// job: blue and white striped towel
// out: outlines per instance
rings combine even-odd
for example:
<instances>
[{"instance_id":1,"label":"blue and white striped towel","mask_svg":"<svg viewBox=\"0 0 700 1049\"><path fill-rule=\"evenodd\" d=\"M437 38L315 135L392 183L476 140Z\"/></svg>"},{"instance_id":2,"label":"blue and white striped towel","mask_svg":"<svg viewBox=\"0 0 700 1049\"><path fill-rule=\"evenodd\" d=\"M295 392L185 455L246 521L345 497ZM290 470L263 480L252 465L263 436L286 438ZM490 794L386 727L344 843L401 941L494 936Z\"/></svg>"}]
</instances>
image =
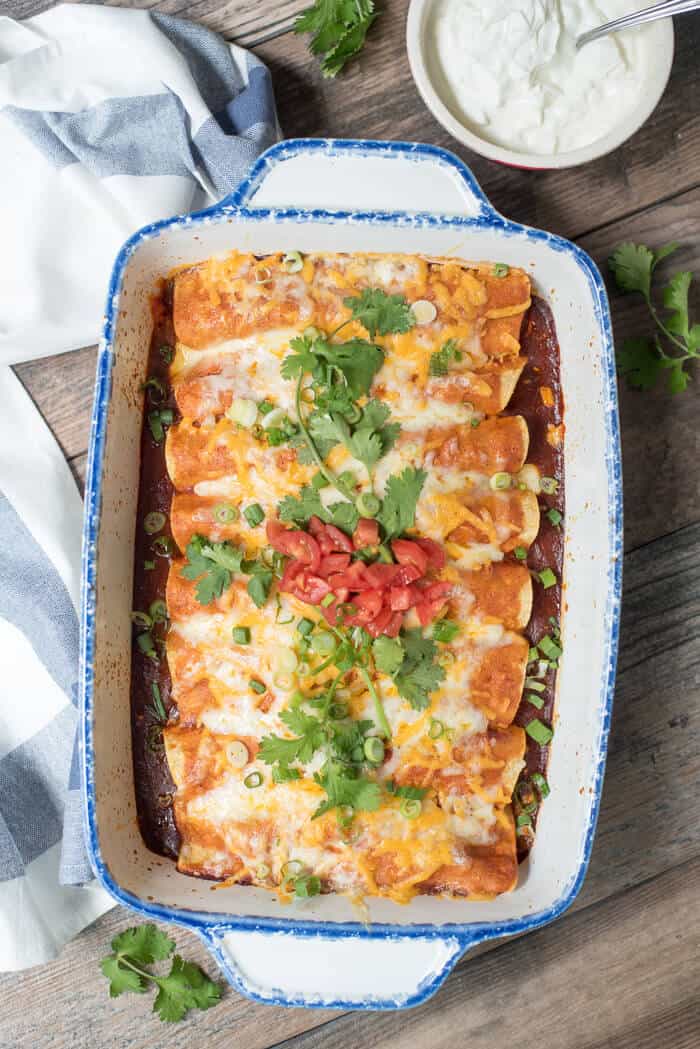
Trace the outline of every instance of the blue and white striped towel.
<instances>
[{"instance_id":1,"label":"blue and white striped towel","mask_svg":"<svg viewBox=\"0 0 700 1049\"><path fill-rule=\"evenodd\" d=\"M81 831L78 752L75 748L81 505L73 479L55 441L7 365L84 346L97 341L109 271L120 245L139 226L170 214L183 213L219 199L234 189L256 156L279 136L269 72L256 58L201 27L158 14L85 5L62 5L20 24L0 16L0 228L4 231L0 267L0 529L4 550L0 563L0 971L46 962L70 938L112 904L97 886L79 887L91 878Z\"/></svg>"}]
</instances>

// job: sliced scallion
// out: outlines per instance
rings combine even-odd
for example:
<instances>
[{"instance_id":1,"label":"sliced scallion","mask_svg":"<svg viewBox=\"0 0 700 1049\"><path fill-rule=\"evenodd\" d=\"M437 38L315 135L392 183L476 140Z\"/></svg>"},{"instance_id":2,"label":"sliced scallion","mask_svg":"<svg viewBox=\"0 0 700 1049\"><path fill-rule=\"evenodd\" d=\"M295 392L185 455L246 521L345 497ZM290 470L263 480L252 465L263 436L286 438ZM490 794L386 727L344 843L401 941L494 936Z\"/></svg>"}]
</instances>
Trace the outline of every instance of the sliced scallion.
<instances>
[{"instance_id":1,"label":"sliced scallion","mask_svg":"<svg viewBox=\"0 0 700 1049\"><path fill-rule=\"evenodd\" d=\"M525 687L538 692L543 692L545 689L545 684L533 677L529 676L525 678Z\"/></svg>"},{"instance_id":2,"label":"sliced scallion","mask_svg":"<svg viewBox=\"0 0 700 1049\"><path fill-rule=\"evenodd\" d=\"M237 507L226 503L221 503L214 507L213 513L215 518L218 523L225 524L230 523L238 519L239 513Z\"/></svg>"},{"instance_id":3,"label":"sliced scallion","mask_svg":"<svg viewBox=\"0 0 700 1049\"><path fill-rule=\"evenodd\" d=\"M544 776L538 772L532 773L532 781L534 785L539 793L541 798L546 798L550 793L550 788Z\"/></svg>"},{"instance_id":4,"label":"sliced scallion","mask_svg":"<svg viewBox=\"0 0 700 1049\"><path fill-rule=\"evenodd\" d=\"M243 781L246 788L250 789L254 789L262 785L263 781L263 775L258 771L254 771L245 777Z\"/></svg>"},{"instance_id":5,"label":"sliced scallion","mask_svg":"<svg viewBox=\"0 0 700 1049\"><path fill-rule=\"evenodd\" d=\"M256 420L258 411L258 407L255 401L244 398L235 398L232 402L231 406L225 412L226 416L233 422L245 428L249 428L253 426Z\"/></svg>"},{"instance_id":6,"label":"sliced scallion","mask_svg":"<svg viewBox=\"0 0 700 1049\"><path fill-rule=\"evenodd\" d=\"M251 632L249 627L245 626L240 626L232 628L232 639L234 643L241 645L248 645L251 640Z\"/></svg>"},{"instance_id":7,"label":"sliced scallion","mask_svg":"<svg viewBox=\"0 0 700 1049\"><path fill-rule=\"evenodd\" d=\"M287 273L292 274L299 272L302 270L304 263L301 253L297 251L290 251L285 254L282 261L283 267Z\"/></svg>"},{"instance_id":8,"label":"sliced scallion","mask_svg":"<svg viewBox=\"0 0 700 1049\"><path fill-rule=\"evenodd\" d=\"M562 514L556 508L552 508L546 512L546 517L554 527L559 527L563 518Z\"/></svg>"},{"instance_id":9,"label":"sliced scallion","mask_svg":"<svg viewBox=\"0 0 700 1049\"><path fill-rule=\"evenodd\" d=\"M374 764L379 764L384 760L385 750L384 744L381 739L375 736L371 736L365 739L363 748L364 754L368 761Z\"/></svg>"},{"instance_id":10,"label":"sliced scallion","mask_svg":"<svg viewBox=\"0 0 700 1049\"><path fill-rule=\"evenodd\" d=\"M528 693L524 695L524 699L535 707L536 709L541 710L544 705L544 701L541 696L535 693Z\"/></svg>"},{"instance_id":11,"label":"sliced scallion","mask_svg":"<svg viewBox=\"0 0 700 1049\"><path fill-rule=\"evenodd\" d=\"M494 263L492 271L494 277L502 278L508 275L510 271L510 267L506 264L502 263Z\"/></svg>"},{"instance_id":12,"label":"sliced scallion","mask_svg":"<svg viewBox=\"0 0 700 1049\"><path fill-rule=\"evenodd\" d=\"M381 502L377 496L370 492L365 492L358 497L355 504L358 512L362 517L369 518L374 518L381 508Z\"/></svg>"},{"instance_id":13,"label":"sliced scallion","mask_svg":"<svg viewBox=\"0 0 700 1049\"><path fill-rule=\"evenodd\" d=\"M143 566L145 571L151 571L155 569L155 561L146 559L148 560L144 560Z\"/></svg>"},{"instance_id":14,"label":"sliced scallion","mask_svg":"<svg viewBox=\"0 0 700 1049\"><path fill-rule=\"evenodd\" d=\"M257 679L249 679L249 685L250 689L257 694L264 694L267 690L264 683Z\"/></svg>"},{"instance_id":15,"label":"sliced scallion","mask_svg":"<svg viewBox=\"0 0 700 1049\"><path fill-rule=\"evenodd\" d=\"M230 765L236 768L243 768L249 762L250 758L248 749L242 741L238 740L234 740L227 744L226 749L226 753L227 759Z\"/></svg>"},{"instance_id":16,"label":"sliced scallion","mask_svg":"<svg viewBox=\"0 0 700 1049\"><path fill-rule=\"evenodd\" d=\"M311 633L314 627L314 623L310 619L306 618L299 619L297 626L297 630L304 638Z\"/></svg>"},{"instance_id":17,"label":"sliced scallion","mask_svg":"<svg viewBox=\"0 0 700 1049\"><path fill-rule=\"evenodd\" d=\"M256 527L264 520L265 516L264 512L259 503L253 503L243 511L243 514L250 527Z\"/></svg>"},{"instance_id":18,"label":"sliced scallion","mask_svg":"<svg viewBox=\"0 0 700 1049\"><path fill-rule=\"evenodd\" d=\"M540 478L540 487L542 492L549 495L552 495L556 493L559 487L559 482L553 477L544 476Z\"/></svg>"},{"instance_id":19,"label":"sliced scallion","mask_svg":"<svg viewBox=\"0 0 700 1049\"><path fill-rule=\"evenodd\" d=\"M149 615L154 623L163 623L167 621L168 617L167 605L164 600L158 599L153 601L149 607Z\"/></svg>"},{"instance_id":20,"label":"sliced scallion","mask_svg":"<svg viewBox=\"0 0 700 1049\"><path fill-rule=\"evenodd\" d=\"M336 599L336 594L330 592L325 595L321 601L321 606L324 608L328 608Z\"/></svg>"},{"instance_id":21,"label":"sliced scallion","mask_svg":"<svg viewBox=\"0 0 700 1049\"><path fill-rule=\"evenodd\" d=\"M404 818L412 820L417 818L422 813L422 804L420 800L411 798L402 798L399 811Z\"/></svg>"},{"instance_id":22,"label":"sliced scallion","mask_svg":"<svg viewBox=\"0 0 700 1049\"><path fill-rule=\"evenodd\" d=\"M431 739L435 740L441 737L445 731L445 726L439 719L431 718L429 726L428 734Z\"/></svg>"},{"instance_id":23,"label":"sliced scallion","mask_svg":"<svg viewBox=\"0 0 700 1049\"><path fill-rule=\"evenodd\" d=\"M541 745L545 745L550 742L553 736L552 729L537 718L533 718L525 727L525 731L534 741Z\"/></svg>"},{"instance_id":24,"label":"sliced scallion","mask_svg":"<svg viewBox=\"0 0 700 1049\"><path fill-rule=\"evenodd\" d=\"M287 879L295 877L302 873L303 867L302 863L298 860L292 859L282 865L280 872L282 879Z\"/></svg>"},{"instance_id":25,"label":"sliced scallion","mask_svg":"<svg viewBox=\"0 0 700 1049\"><path fill-rule=\"evenodd\" d=\"M556 575L554 573L551 568L548 567L538 573L538 577L544 589L548 589L556 585L557 581Z\"/></svg>"},{"instance_id":26,"label":"sliced scallion","mask_svg":"<svg viewBox=\"0 0 700 1049\"><path fill-rule=\"evenodd\" d=\"M310 875L308 876L302 876L297 878L294 883L294 893L297 898L304 899L313 897L319 895L321 891L321 882L317 875Z\"/></svg>"},{"instance_id":27,"label":"sliced scallion","mask_svg":"<svg viewBox=\"0 0 700 1049\"><path fill-rule=\"evenodd\" d=\"M504 490L510 488L512 483L512 477L510 473L504 471L500 471L491 476L489 483L492 490Z\"/></svg>"},{"instance_id":28,"label":"sliced scallion","mask_svg":"<svg viewBox=\"0 0 700 1049\"><path fill-rule=\"evenodd\" d=\"M516 819L516 825L518 828L523 827L529 827L533 824L530 815L525 812L521 812Z\"/></svg>"},{"instance_id":29,"label":"sliced scallion","mask_svg":"<svg viewBox=\"0 0 700 1049\"><path fill-rule=\"evenodd\" d=\"M527 557L527 552L526 548L521 546L515 547L513 552L516 559L521 560L525 560Z\"/></svg>"},{"instance_id":30,"label":"sliced scallion","mask_svg":"<svg viewBox=\"0 0 700 1049\"><path fill-rule=\"evenodd\" d=\"M545 635L538 643L538 647L544 656L551 661L559 659L562 654L562 649L549 635Z\"/></svg>"},{"instance_id":31,"label":"sliced scallion","mask_svg":"<svg viewBox=\"0 0 700 1049\"><path fill-rule=\"evenodd\" d=\"M140 611L132 611L131 618L132 623L136 626L148 629L152 626L152 618L147 614Z\"/></svg>"},{"instance_id":32,"label":"sliced scallion","mask_svg":"<svg viewBox=\"0 0 700 1049\"><path fill-rule=\"evenodd\" d=\"M154 534L162 530L166 523L166 515L161 512L153 511L145 515L143 524L144 530L147 534Z\"/></svg>"},{"instance_id":33,"label":"sliced scallion","mask_svg":"<svg viewBox=\"0 0 700 1049\"><path fill-rule=\"evenodd\" d=\"M447 619L443 619L435 623L433 630L433 638L439 642L448 643L455 639L459 632L460 628L458 624Z\"/></svg>"}]
</instances>

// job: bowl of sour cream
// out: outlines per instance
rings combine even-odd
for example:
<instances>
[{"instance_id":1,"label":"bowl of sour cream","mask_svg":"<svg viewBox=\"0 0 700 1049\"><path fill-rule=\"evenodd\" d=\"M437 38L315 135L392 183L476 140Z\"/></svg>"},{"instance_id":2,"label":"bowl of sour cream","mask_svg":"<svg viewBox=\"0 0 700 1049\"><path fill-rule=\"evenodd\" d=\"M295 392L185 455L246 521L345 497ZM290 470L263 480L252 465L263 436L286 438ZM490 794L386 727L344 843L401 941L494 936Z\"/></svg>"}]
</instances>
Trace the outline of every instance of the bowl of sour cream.
<instances>
[{"instance_id":1,"label":"bowl of sour cream","mask_svg":"<svg viewBox=\"0 0 700 1049\"><path fill-rule=\"evenodd\" d=\"M412 74L424 101L438 121L460 142L490 159L526 168L563 168L587 162L614 150L643 124L659 102L670 75L674 45L672 20L666 19L604 37L576 51L575 40L582 33L646 5L636 0L411 0L407 24L407 48Z\"/></svg>"}]
</instances>

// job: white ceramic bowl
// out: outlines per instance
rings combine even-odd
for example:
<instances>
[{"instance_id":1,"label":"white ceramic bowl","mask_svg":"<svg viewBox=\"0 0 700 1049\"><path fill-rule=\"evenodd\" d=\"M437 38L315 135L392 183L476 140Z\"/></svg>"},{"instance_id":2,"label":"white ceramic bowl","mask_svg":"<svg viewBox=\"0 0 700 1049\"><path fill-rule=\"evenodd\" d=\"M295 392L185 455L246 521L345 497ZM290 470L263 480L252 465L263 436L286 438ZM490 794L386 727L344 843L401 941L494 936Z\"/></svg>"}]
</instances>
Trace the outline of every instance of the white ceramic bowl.
<instances>
[{"instance_id":1,"label":"white ceramic bowl","mask_svg":"<svg viewBox=\"0 0 700 1049\"><path fill-rule=\"evenodd\" d=\"M411 0L407 22L407 50L412 75L424 102L435 117L454 138L476 152L492 160L514 166L532 169L560 169L592 161L616 149L642 126L656 107L668 83L674 54L674 39L672 19L660 20L645 27L645 32L649 34L649 50L655 58L647 70L637 104L610 132L585 147L557 154L528 153L509 149L489 141L463 120L450 97L450 90L443 77L436 55L431 52L428 31L437 0Z\"/></svg>"}]
</instances>

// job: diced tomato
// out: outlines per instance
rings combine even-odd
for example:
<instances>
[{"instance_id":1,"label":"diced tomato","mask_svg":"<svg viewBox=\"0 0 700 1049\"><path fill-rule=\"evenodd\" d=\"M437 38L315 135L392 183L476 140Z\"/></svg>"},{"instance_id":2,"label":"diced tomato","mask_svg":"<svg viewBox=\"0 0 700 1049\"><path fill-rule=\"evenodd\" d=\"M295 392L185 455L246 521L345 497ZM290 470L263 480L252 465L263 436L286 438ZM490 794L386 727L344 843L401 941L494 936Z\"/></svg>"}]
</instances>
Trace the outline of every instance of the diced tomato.
<instances>
[{"instance_id":1,"label":"diced tomato","mask_svg":"<svg viewBox=\"0 0 700 1049\"><path fill-rule=\"evenodd\" d=\"M309 519L308 527L311 534L317 537L325 530L325 524L315 515Z\"/></svg>"},{"instance_id":2,"label":"diced tomato","mask_svg":"<svg viewBox=\"0 0 700 1049\"><path fill-rule=\"evenodd\" d=\"M353 535L353 542L356 549L360 549L366 547L377 546L379 542L379 527L377 521L369 518L361 518Z\"/></svg>"},{"instance_id":3,"label":"diced tomato","mask_svg":"<svg viewBox=\"0 0 700 1049\"><path fill-rule=\"evenodd\" d=\"M399 566L377 562L366 566L366 575L372 586L378 589L383 589L392 585L395 581L399 570Z\"/></svg>"},{"instance_id":4,"label":"diced tomato","mask_svg":"<svg viewBox=\"0 0 700 1049\"><path fill-rule=\"evenodd\" d=\"M288 563L280 583L280 590L292 594L300 600L313 605L318 605L331 589L327 581L312 573L309 567L298 561Z\"/></svg>"},{"instance_id":5,"label":"diced tomato","mask_svg":"<svg viewBox=\"0 0 700 1049\"><path fill-rule=\"evenodd\" d=\"M341 572L348 568L350 564L350 555L342 553L331 553L321 558L318 572L323 578L328 578L330 574Z\"/></svg>"},{"instance_id":6,"label":"diced tomato","mask_svg":"<svg viewBox=\"0 0 700 1049\"><path fill-rule=\"evenodd\" d=\"M352 553L354 549L351 539L342 531L332 524L325 525L325 533L333 545L335 549L348 553Z\"/></svg>"},{"instance_id":7,"label":"diced tomato","mask_svg":"<svg viewBox=\"0 0 700 1049\"><path fill-rule=\"evenodd\" d=\"M406 611L412 607L416 602L413 592L409 586L399 586L391 587L388 592L388 599L390 608L394 611Z\"/></svg>"},{"instance_id":8,"label":"diced tomato","mask_svg":"<svg viewBox=\"0 0 700 1049\"><path fill-rule=\"evenodd\" d=\"M418 538L413 541L424 551L428 558L428 569L439 570L443 568L446 562L446 557L445 552L442 546L434 540L427 538Z\"/></svg>"},{"instance_id":9,"label":"diced tomato","mask_svg":"<svg viewBox=\"0 0 700 1049\"><path fill-rule=\"evenodd\" d=\"M403 613L399 611L393 613L391 618L385 628L385 633L390 637L394 638L398 636L403 622Z\"/></svg>"},{"instance_id":10,"label":"diced tomato","mask_svg":"<svg viewBox=\"0 0 700 1049\"><path fill-rule=\"evenodd\" d=\"M394 579L394 585L406 585L414 583L422 578L420 571L415 565L409 564L396 566L397 570Z\"/></svg>"},{"instance_id":11,"label":"diced tomato","mask_svg":"<svg viewBox=\"0 0 700 1049\"><path fill-rule=\"evenodd\" d=\"M391 542L391 549L399 564L408 564L415 565L420 571L420 575L424 575L427 569L429 560L428 555L416 542L410 540L396 539Z\"/></svg>"},{"instance_id":12,"label":"diced tomato","mask_svg":"<svg viewBox=\"0 0 700 1049\"><path fill-rule=\"evenodd\" d=\"M356 607L356 612L346 618L346 622L350 625L365 625L375 618L382 611L383 599L380 591L366 591L353 597L351 603Z\"/></svg>"},{"instance_id":13,"label":"diced tomato","mask_svg":"<svg viewBox=\"0 0 700 1049\"><path fill-rule=\"evenodd\" d=\"M441 581L430 584L423 589L420 602L416 606L417 615L422 626L426 626L433 621L442 609L446 599L453 586L448 582Z\"/></svg>"},{"instance_id":14,"label":"diced tomato","mask_svg":"<svg viewBox=\"0 0 700 1049\"><path fill-rule=\"evenodd\" d=\"M452 590L452 584L447 581L436 581L431 583L423 590L423 600L444 600Z\"/></svg>"},{"instance_id":15,"label":"diced tomato","mask_svg":"<svg viewBox=\"0 0 700 1049\"><path fill-rule=\"evenodd\" d=\"M310 567L313 572L318 569L320 561L320 551L319 546L314 537L303 531L295 529L287 529L278 520L269 520L266 526L266 531L268 540L275 550L285 555L293 558Z\"/></svg>"},{"instance_id":16,"label":"diced tomato","mask_svg":"<svg viewBox=\"0 0 700 1049\"><path fill-rule=\"evenodd\" d=\"M374 638L378 637L385 632L387 627L391 622L394 614L391 609L387 607L383 607L374 618L365 624L366 629L370 634Z\"/></svg>"}]
</instances>

